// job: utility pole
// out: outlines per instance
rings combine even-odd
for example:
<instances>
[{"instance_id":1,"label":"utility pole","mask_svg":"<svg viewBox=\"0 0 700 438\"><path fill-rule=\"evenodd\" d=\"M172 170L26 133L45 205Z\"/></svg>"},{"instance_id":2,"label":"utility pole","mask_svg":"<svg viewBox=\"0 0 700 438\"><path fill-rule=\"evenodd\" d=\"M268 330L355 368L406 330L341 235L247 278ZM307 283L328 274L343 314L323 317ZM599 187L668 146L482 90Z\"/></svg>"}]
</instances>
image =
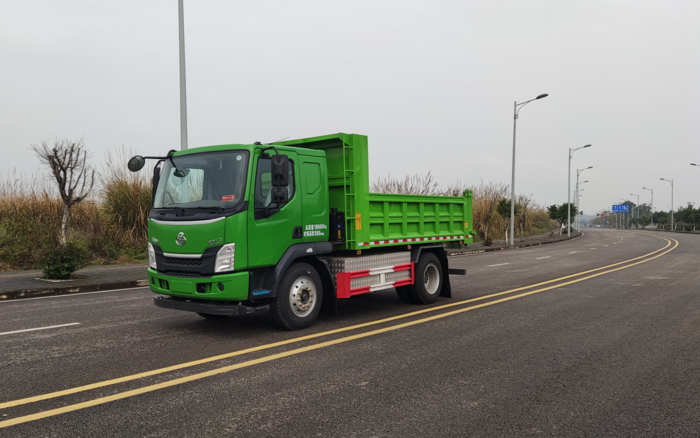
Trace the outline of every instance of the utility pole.
<instances>
[{"instance_id":1,"label":"utility pole","mask_svg":"<svg viewBox=\"0 0 700 438\"><path fill-rule=\"evenodd\" d=\"M183 0L178 0L179 33L179 65L180 87L180 117L181 139L181 150L185 150L188 149L187 115L186 92L185 56L184 16Z\"/></svg>"}]
</instances>

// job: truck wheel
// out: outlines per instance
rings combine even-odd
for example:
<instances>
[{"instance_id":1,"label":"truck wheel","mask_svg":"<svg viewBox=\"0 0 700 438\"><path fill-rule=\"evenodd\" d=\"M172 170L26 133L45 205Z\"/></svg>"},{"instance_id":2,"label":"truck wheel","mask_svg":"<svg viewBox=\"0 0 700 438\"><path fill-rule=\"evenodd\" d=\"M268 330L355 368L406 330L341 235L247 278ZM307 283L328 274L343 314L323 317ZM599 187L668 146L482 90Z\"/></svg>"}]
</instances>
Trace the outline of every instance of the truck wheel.
<instances>
[{"instance_id":1,"label":"truck wheel","mask_svg":"<svg viewBox=\"0 0 700 438\"><path fill-rule=\"evenodd\" d=\"M314 268L306 263L296 263L286 271L279 284L276 297L271 303L270 308L275 323L282 328L289 330L299 330L311 326L320 312L322 300L322 285L320 277Z\"/></svg>"},{"instance_id":2,"label":"truck wheel","mask_svg":"<svg viewBox=\"0 0 700 438\"><path fill-rule=\"evenodd\" d=\"M442 275L442 270L440 262L437 256L431 252L427 252L422 254L415 268L415 284L409 286L410 297L417 303L422 304L430 304L435 302L438 298L440 294L443 282Z\"/></svg>"},{"instance_id":3,"label":"truck wheel","mask_svg":"<svg viewBox=\"0 0 700 438\"><path fill-rule=\"evenodd\" d=\"M228 316L226 315L219 315L213 314L201 313L197 312L198 315L206 319L215 320L219 320L228 318Z\"/></svg>"},{"instance_id":4,"label":"truck wheel","mask_svg":"<svg viewBox=\"0 0 700 438\"><path fill-rule=\"evenodd\" d=\"M410 286L400 286L395 288L398 296L404 303L411 304L416 304L416 303L412 298L410 290Z\"/></svg>"}]
</instances>

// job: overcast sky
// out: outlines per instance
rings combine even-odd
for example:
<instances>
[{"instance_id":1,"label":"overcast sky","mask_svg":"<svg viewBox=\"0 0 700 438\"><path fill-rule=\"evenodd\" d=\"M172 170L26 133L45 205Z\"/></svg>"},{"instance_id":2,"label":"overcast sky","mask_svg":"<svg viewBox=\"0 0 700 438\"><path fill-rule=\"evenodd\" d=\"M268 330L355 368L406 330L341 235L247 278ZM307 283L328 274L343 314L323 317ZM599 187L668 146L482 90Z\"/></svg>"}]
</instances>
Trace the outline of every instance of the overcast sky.
<instances>
[{"instance_id":1,"label":"overcast sky","mask_svg":"<svg viewBox=\"0 0 700 438\"><path fill-rule=\"evenodd\" d=\"M513 128L513 104L549 92L549 97L529 104L521 110L517 130L516 192L530 194L541 204L565 203L568 147L594 146L575 153L572 169L595 166L583 174L582 210L587 213L606 208L632 193L648 204L651 195L641 187L654 187L655 209L669 209L672 188L658 178L675 178L675 207L700 201L700 168L688 165L700 162L698 128L700 106L700 1L521 1L363 1L245 1L185 0L189 147L306 137L341 132L369 135L371 177L433 173L443 187L458 180L470 184L493 181L510 184ZM130 1L4 0L0 4L0 177L7 178L9 171L36 172L39 164L28 147L46 140L83 137L98 163L106 151L124 146L145 155L180 148L177 0Z\"/></svg>"}]
</instances>

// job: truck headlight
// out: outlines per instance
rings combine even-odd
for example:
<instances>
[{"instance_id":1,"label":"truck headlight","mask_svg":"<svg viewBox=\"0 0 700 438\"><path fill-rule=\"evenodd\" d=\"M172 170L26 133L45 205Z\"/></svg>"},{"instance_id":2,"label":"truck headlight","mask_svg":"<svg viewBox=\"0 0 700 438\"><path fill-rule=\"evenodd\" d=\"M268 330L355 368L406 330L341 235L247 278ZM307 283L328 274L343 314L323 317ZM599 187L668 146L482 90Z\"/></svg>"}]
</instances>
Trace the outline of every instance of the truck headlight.
<instances>
[{"instance_id":1,"label":"truck headlight","mask_svg":"<svg viewBox=\"0 0 700 438\"><path fill-rule=\"evenodd\" d=\"M235 243L231 243L223 246L221 248L217 253L215 265L214 270L216 272L221 272L232 271L234 267Z\"/></svg>"},{"instance_id":2,"label":"truck headlight","mask_svg":"<svg viewBox=\"0 0 700 438\"><path fill-rule=\"evenodd\" d=\"M149 241L148 243L148 257L149 265L152 269L157 270L157 266L156 259L155 251L153 246Z\"/></svg>"}]
</instances>

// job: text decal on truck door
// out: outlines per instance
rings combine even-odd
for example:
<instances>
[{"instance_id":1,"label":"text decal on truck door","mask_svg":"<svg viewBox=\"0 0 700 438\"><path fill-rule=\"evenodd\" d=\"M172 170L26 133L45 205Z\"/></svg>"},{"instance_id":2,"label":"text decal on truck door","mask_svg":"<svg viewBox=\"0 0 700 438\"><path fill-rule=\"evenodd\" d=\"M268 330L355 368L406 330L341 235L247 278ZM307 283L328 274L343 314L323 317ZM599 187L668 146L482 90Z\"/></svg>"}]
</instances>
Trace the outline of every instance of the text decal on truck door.
<instances>
[{"instance_id":1,"label":"text decal on truck door","mask_svg":"<svg viewBox=\"0 0 700 438\"><path fill-rule=\"evenodd\" d=\"M326 236L325 235L325 231L328 227L324 224L315 224L311 225L307 225L305 226L304 237Z\"/></svg>"}]
</instances>

